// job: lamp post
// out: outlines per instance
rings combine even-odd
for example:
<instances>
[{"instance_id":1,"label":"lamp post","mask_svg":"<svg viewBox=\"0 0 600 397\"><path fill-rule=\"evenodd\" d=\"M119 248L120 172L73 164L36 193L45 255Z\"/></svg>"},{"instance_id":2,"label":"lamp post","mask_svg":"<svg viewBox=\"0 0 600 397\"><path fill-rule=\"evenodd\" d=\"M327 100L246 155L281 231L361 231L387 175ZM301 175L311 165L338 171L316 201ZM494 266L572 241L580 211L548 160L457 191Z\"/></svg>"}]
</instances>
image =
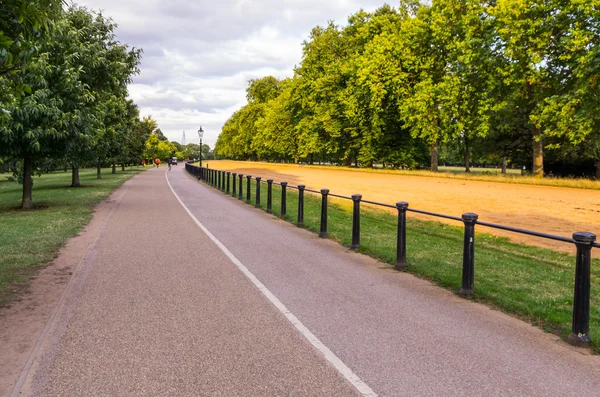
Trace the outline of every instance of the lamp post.
<instances>
[{"instance_id":1,"label":"lamp post","mask_svg":"<svg viewBox=\"0 0 600 397\"><path fill-rule=\"evenodd\" d=\"M200 147L199 166L202 167L202 140L204 132L202 126L200 126L198 131L200 146Z\"/></svg>"}]
</instances>

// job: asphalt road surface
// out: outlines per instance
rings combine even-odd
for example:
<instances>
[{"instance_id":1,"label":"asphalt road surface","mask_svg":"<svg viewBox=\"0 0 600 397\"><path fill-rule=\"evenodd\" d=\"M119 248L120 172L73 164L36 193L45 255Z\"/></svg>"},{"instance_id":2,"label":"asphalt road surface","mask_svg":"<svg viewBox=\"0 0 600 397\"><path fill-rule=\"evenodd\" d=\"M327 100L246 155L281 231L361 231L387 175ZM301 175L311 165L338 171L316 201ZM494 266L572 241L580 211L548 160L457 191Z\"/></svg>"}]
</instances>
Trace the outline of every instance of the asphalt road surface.
<instances>
[{"instance_id":1,"label":"asphalt road surface","mask_svg":"<svg viewBox=\"0 0 600 397\"><path fill-rule=\"evenodd\" d=\"M600 361L597 357L571 347L535 328L405 274L282 221L192 179L180 165L167 172L164 168L149 170L128 181L112 199L119 201L91 252L82 263L30 363L12 395L57 396L503 396L600 396Z\"/></svg>"}]
</instances>

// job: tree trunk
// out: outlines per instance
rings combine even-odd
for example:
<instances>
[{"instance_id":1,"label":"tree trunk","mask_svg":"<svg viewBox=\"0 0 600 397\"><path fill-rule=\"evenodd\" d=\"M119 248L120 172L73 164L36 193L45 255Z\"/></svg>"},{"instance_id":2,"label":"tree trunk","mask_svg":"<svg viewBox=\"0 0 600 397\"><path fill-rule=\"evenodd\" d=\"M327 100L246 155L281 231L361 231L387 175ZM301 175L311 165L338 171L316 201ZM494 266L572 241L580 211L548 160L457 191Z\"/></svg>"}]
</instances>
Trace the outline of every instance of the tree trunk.
<instances>
[{"instance_id":1,"label":"tree trunk","mask_svg":"<svg viewBox=\"0 0 600 397\"><path fill-rule=\"evenodd\" d=\"M465 162L465 171L466 173L470 173L471 172L470 167L470 150L469 141L467 137L465 136L464 140L465 146L465 154L464 158Z\"/></svg>"},{"instance_id":2,"label":"tree trunk","mask_svg":"<svg viewBox=\"0 0 600 397\"><path fill-rule=\"evenodd\" d=\"M344 160L343 165L343 166L348 167L350 167L352 162L351 158L348 158Z\"/></svg>"},{"instance_id":3,"label":"tree trunk","mask_svg":"<svg viewBox=\"0 0 600 397\"><path fill-rule=\"evenodd\" d=\"M112 174L116 174L116 164L114 161L112 164Z\"/></svg>"},{"instance_id":4,"label":"tree trunk","mask_svg":"<svg viewBox=\"0 0 600 397\"><path fill-rule=\"evenodd\" d=\"M595 176L596 180L600 180L600 159L596 161L595 165L596 169Z\"/></svg>"},{"instance_id":5,"label":"tree trunk","mask_svg":"<svg viewBox=\"0 0 600 397\"><path fill-rule=\"evenodd\" d=\"M541 178L544 176L543 159L543 143L541 139L541 132L539 128L535 127L533 129L533 176L537 178Z\"/></svg>"},{"instance_id":6,"label":"tree trunk","mask_svg":"<svg viewBox=\"0 0 600 397\"><path fill-rule=\"evenodd\" d=\"M502 165L501 174L506 174L507 170L507 158L505 157L503 157L502 161Z\"/></svg>"},{"instance_id":7,"label":"tree trunk","mask_svg":"<svg viewBox=\"0 0 600 397\"><path fill-rule=\"evenodd\" d=\"M123 162L121 165L122 171L125 171L125 165Z\"/></svg>"},{"instance_id":8,"label":"tree trunk","mask_svg":"<svg viewBox=\"0 0 600 397\"><path fill-rule=\"evenodd\" d=\"M79 168L74 166L73 168L72 166L72 182L71 187L80 187Z\"/></svg>"},{"instance_id":9,"label":"tree trunk","mask_svg":"<svg viewBox=\"0 0 600 397\"><path fill-rule=\"evenodd\" d=\"M102 179L101 164L99 161L97 164L97 179Z\"/></svg>"},{"instance_id":10,"label":"tree trunk","mask_svg":"<svg viewBox=\"0 0 600 397\"><path fill-rule=\"evenodd\" d=\"M436 172L438 172L438 143L434 142L431 147L431 171Z\"/></svg>"},{"instance_id":11,"label":"tree trunk","mask_svg":"<svg viewBox=\"0 0 600 397\"><path fill-rule=\"evenodd\" d=\"M24 209L33 209L32 198L32 189L33 181L32 177L33 171L33 157L24 157L23 182L23 194L21 208Z\"/></svg>"}]
</instances>

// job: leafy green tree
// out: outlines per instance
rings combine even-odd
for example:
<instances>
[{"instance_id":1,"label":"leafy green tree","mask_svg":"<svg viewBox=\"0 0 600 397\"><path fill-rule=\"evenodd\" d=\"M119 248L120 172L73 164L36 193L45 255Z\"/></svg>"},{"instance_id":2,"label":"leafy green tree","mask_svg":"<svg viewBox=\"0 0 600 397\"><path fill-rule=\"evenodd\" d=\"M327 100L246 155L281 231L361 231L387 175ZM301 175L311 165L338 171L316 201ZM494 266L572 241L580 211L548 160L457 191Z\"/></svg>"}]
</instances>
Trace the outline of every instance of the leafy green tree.
<instances>
[{"instance_id":1,"label":"leafy green tree","mask_svg":"<svg viewBox=\"0 0 600 397\"><path fill-rule=\"evenodd\" d=\"M82 69L79 64L77 52L74 47L78 44L71 26L67 19L62 19L57 25L53 35L40 44L39 56L30 61L27 66L14 72L9 79L3 78L3 85L11 89L18 87L26 87L21 95L16 96L14 101L8 103L6 108L11 117L0 126L0 140L4 143L0 147L0 155L23 159L23 191L22 208L29 209L33 207L32 196L33 175L36 161L63 153L65 144L73 135L73 131L83 129L89 118L81 105L93 100L90 90L81 80Z\"/></svg>"},{"instance_id":2,"label":"leafy green tree","mask_svg":"<svg viewBox=\"0 0 600 397\"><path fill-rule=\"evenodd\" d=\"M63 1L59 0L3 0L0 6L0 76L25 66L40 45L40 37L48 34L54 21L61 17Z\"/></svg>"},{"instance_id":3,"label":"leafy green tree","mask_svg":"<svg viewBox=\"0 0 600 397\"><path fill-rule=\"evenodd\" d=\"M175 154L176 150L175 146L167 140L160 140L158 134L152 133L148 139L145 144L146 149L145 153L145 157L151 159L158 158L164 160L171 158Z\"/></svg>"}]
</instances>

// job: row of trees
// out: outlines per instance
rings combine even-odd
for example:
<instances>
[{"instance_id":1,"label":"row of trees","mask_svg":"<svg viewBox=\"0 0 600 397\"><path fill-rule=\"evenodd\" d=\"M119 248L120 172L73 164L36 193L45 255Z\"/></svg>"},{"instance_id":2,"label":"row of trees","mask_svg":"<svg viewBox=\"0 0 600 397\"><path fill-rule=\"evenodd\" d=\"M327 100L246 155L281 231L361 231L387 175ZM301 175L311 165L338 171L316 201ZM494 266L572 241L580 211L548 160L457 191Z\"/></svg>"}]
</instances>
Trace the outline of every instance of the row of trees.
<instances>
[{"instance_id":1,"label":"row of trees","mask_svg":"<svg viewBox=\"0 0 600 397\"><path fill-rule=\"evenodd\" d=\"M138 107L128 98L127 85L138 71L142 51L119 42L115 35L116 25L101 13L96 13L75 5L65 9L61 0L8 0L0 8L0 163L4 171L11 171L23 184L22 208L32 208L33 175L58 167L70 167L72 171L72 186L79 186L79 168L84 165L95 164L98 168L98 178L102 164L123 164L140 163L149 134L156 128L154 121L149 118L140 121Z\"/></svg>"},{"instance_id":2,"label":"row of trees","mask_svg":"<svg viewBox=\"0 0 600 397\"><path fill-rule=\"evenodd\" d=\"M145 144L144 159L150 161L156 158L164 160L175 157L180 161L200 158L200 145L192 143L183 145L175 141L171 142L168 139L157 126L157 124L150 116L143 120L149 123L151 127L144 129L154 133L149 134ZM213 159L214 155L208 144L202 144L202 158L208 160Z\"/></svg>"},{"instance_id":3,"label":"row of trees","mask_svg":"<svg viewBox=\"0 0 600 397\"><path fill-rule=\"evenodd\" d=\"M351 16L345 26L328 25L314 28L303 45L303 57L292 78L278 80L270 76L249 81L246 105L234 113L225 124L215 147L217 156L238 159L260 159L311 162L318 159L349 165L353 162L368 166L377 161L404 168L430 167L437 170L439 152L442 147L445 160L464 163L467 171L474 155L479 161L530 164L534 175L544 176L544 163L575 165L600 177L600 29L600 3L587 0L497 0L492 2L469 0L436 0L422 3L417 0L402 0L397 8L384 6L372 13L361 11Z\"/></svg>"}]
</instances>

